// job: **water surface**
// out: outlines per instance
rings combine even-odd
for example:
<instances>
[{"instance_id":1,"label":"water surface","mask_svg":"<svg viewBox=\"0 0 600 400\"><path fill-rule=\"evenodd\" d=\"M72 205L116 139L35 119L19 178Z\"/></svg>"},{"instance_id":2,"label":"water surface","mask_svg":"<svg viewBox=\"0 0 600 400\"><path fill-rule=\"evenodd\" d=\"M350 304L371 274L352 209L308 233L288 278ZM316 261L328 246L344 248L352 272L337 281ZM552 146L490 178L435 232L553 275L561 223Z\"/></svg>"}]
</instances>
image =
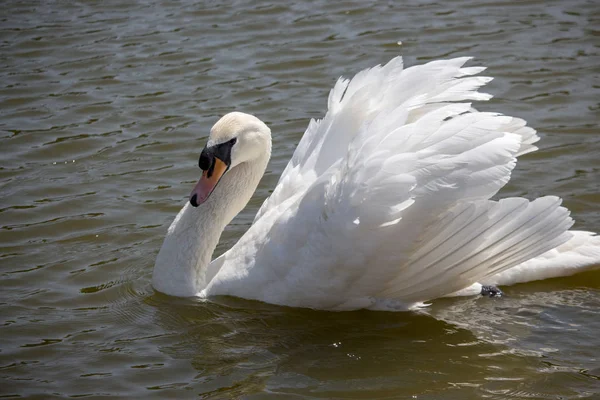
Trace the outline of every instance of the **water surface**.
<instances>
[{"instance_id":1,"label":"water surface","mask_svg":"<svg viewBox=\"0 0 600 400\"><path fill-rule=\"evenodd\" d=\"M265 2L155 1L136 2L92 1L39 1L5 2L0 27L0 394L5 397L46 398L84 397L177 398L333 398L344 399L593 398L600 390L600 272L509 287L503 299L472 298L435 301L426 313L349 312L336 313L286 308L226 297L210 303L155 294L150 283L153 264L166 230L198 177L197 158L212 125L223 114L236 109L260 116L274 132L273 157L254 199L227 229L216 252L224 252L249 226L256 211L275 184L310 119L324 116L328 91L335 80L402 54L406 65L470 54L496 78L487 88L496 98L478 107L524 118L542 135L541 150L522 158L502 196L560 195L576 220L576 229L600 231L600 138L598 128L600 105L600 9L595 1L549 1L373 2L369 1Z\"/></svg>"}]
</instances>

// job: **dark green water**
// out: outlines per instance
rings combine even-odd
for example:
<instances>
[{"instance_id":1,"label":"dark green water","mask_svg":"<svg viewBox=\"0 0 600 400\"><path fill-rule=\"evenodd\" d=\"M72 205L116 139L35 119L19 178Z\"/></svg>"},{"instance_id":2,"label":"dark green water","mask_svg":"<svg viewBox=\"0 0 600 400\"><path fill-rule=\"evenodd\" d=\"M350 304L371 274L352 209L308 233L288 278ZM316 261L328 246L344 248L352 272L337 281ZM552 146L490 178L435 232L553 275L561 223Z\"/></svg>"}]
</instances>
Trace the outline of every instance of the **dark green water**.
<instances>
[{"instance_id":1,"label":"dark green water","mask_svg":"<svg viewBox=\"0 0 600 400\"><path fill-rule=\"evenodd\" d=\"M198 178L197 157L212 124L223 114L236 109L255 114L272 126L275 154L253 200L223 235L218 253L230 247L250 224L258 207L274 186L310 118L324 116L328 91L337 78L404 54L406 65L470 54L496 78L487 88L496 98L478 107L524 118L541 134L540 151L521 158L511 182L500 194L533 198L551 193L563 197L577 222L576 229L600 231L600 7L595 1L492 1L430 2L413 0L406 2L304 2L76 1L3 2L0 20L0 394L5 397L46 398L89 397L248 399L281 398L396 399L545 398L560 399L595 398L600 391L600 271L506 288L505 299L472 298L437 301L423 314L372 312L333 313L279 307L237 299L200 302L155 294L150 283L153 264L166 229Z\"/></svg>"}]
</instances>

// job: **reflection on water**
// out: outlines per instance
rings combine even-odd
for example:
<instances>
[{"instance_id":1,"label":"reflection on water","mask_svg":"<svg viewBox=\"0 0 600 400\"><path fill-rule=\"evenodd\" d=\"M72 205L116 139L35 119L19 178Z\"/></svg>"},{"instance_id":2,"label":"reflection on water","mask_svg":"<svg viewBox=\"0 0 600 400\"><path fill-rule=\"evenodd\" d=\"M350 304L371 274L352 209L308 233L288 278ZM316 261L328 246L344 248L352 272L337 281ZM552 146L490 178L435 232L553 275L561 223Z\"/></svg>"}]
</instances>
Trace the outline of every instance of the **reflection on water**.
<instances>
[{"instance_id":1,"label":"reflection on water","mask_svg":"<svg viewBox=\"0 0 600 400\"><path fill-rule=\"evenodd\" d=\"M238 379L274 392L293 394L310 394L323 397L344 395L384 396L401 389L417 393L423 385L435 390L445 389L446 382L431 386L430 374L447 374L457 367L467 373L474 366L462 358L461 344L468 343L483 352L494 352L494 346L477 340L471 333L425 315L402 313L380 313L366 312L334 313L277 307L235 300L219 304L194 304L170 306L166 315L178 314L180 322L167 317L166 325L177 325L186 330L185 341L168 350L174 357L190 358L206 379L218 381L213 390L218 390L222 385L233 386ZM446 359L444 363L434 362L440 356ZM412 360L407 371L406 359ZM480 378L486 373L481 371Z\"/></svg>"},{"instance_id":2,"label":"reflection on water","mask_svg":"<svg viewBox=\"0 0 600 400\"><path fill-rule=\"evenodd\" d=\"M266 174L249 206L224 232L217 254L230 247L249 226L257 209L274 186L310 118L323 117L328 91L336 78L385 61L402 52L407 66L443 57L472 55L497 78L488 86L495 99L477 107L526 118L542 135L541 151L523 157L502 196L536 197L552 193L563 197L582 230L600 231L600 172L598 124L597 7L593 2L509 2L499 1L437 3L420 0L398 3L345 1L335 2L152 2L8 2L0 28L0 272L3 286L0 292L0 395L39 398L86 396L185 398L200 395L204 398L457 398L591 398L599 389L600 273L507 287L505 299L443 299L421 313L352 312L336 313L287 308L230 298L206 302L168 297L154 292L150 284L152 266L167 227L197 179L196 159L211 126L221 115L234 109L256 114L272 127L275 149Z\"/></svg>"}]
</instances>

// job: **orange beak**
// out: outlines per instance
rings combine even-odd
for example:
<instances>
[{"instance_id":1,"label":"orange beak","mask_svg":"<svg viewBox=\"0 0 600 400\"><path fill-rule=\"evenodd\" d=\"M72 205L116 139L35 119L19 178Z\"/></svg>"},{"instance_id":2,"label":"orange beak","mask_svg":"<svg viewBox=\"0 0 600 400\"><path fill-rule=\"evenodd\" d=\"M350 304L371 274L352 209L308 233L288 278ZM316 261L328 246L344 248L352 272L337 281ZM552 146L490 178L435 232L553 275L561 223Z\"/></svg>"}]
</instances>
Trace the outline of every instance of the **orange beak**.
<instances>
[{"instance_id":1,"label":"orange beak","mask_svg":"<svg viewBox=\"0 0 600 400\"><path fill-rule=\"evenodd\" d=\"M228 168L227 164L215 156L214 167L206 171L203 171L202 176L194 188L190 196L190 204L195 207L205 202L213 191Z\"/></svg>"}]
</instances>

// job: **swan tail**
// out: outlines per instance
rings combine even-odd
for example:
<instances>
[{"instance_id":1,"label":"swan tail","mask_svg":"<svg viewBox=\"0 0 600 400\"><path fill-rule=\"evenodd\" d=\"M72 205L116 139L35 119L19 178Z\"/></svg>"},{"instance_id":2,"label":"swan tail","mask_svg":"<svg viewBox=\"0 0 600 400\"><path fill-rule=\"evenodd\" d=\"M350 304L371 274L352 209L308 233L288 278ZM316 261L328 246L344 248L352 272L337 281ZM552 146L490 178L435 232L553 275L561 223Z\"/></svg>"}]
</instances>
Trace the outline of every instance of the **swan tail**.
<instances>
[{"instance_id":1,"label":"swan tail","mask_svg":"<svg viewBox=\"0 0 600 400\"><path fill-rule=\"evenodd\" d=\"M591 232L581 231L569 231L572 236L567 242L540 255L505 271L488 277L482 280L482 284L507 285L545 279L572 275L584 271L600 268L600 237Z\"/></svg>"},{"instance_id":2,"label":"swan tail","mask_svg":"<svg viewBox=\"0 0 600 400\"><path fill-rule=\"evenodd\" d=\"M500 277L530 259L569 247L570 240L581 239L580 234L567 231L573 223L566 208L560 206L561 200L553 195L536 199L531 202L522 198L509 198L498 201L480 201L460 204L441 216L437 222L429 227L414 244L416 249L398 270L395 278L389 281L378 297L398 299L407 304L421 302L448 295L479 282L497 282L489 279L495 276ZM598 256L600 247L596 243L588 248L578 247L589 257Z\"/></svg>"}]
</instances>

